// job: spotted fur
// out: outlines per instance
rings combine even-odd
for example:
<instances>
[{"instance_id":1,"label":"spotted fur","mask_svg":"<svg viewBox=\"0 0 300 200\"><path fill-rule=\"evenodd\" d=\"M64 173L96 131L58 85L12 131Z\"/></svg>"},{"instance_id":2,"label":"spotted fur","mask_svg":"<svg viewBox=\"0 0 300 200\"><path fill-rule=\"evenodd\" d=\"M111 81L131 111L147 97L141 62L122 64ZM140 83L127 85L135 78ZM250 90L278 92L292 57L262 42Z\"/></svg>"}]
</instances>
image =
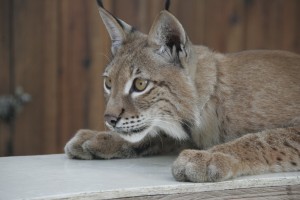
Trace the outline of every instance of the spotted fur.
<instances>
[{"instance_id":1,"label":"spotted fur","mask_svg":"<svg viewBox=\"0 0 300 200\"><path fill-rule=\"evenodd\" d=\"M206 47L192 44L178 20L166 10L162 11L156 19L148 35L143 34L135 30L129 25L113 16L104 9L103 5L98 9L111 38L113 58L106 68L103 75L109 81L110 87L105 85L106 108L105 115L106 123L112 132L98 132L87 130L81 130L66 144L65 151L70 158L88 159L99 158L108 159L134 157L182 151L172 167L172 172L176 180L198 182L226 180L237 176L272 172L291 171L298 171L300 167L300 55L282 51L247 51L229 54L222 54L214 52ZM140 91L136 90L134 84L137 79L145 81L146 87Z\"/></svg>"}]
</instances>

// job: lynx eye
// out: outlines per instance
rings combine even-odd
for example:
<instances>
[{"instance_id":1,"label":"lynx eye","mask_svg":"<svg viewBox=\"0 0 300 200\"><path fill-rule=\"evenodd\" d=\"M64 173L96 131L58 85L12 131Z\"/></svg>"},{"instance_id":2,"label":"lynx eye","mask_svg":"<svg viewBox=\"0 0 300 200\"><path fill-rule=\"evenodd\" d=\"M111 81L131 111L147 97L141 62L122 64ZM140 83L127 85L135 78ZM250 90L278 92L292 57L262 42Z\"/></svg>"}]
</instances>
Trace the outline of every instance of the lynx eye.
<instances>
[{"instance_id":1,"label":"lynx eye","mask_svg":"<svg viewBox=\"0 0 300 200\"><path fill-rule=\"evenodd\" d=\"M139 92L143 91L144 90L145 90L148 85L148 81L140 78L136 78L133 83L133 90Z\"/></svg>"},{"instance_id":2,"label":"lynx eye","mask_svg":"<svg viewBox=\"0 0 300 200\"><path fill-rule=\"evenodd\" d=\"M107 89L110 90L112 86L112 82L111 78L107 77L105 77L104 80L104 84Z\"/></svg>"}]
</instances>

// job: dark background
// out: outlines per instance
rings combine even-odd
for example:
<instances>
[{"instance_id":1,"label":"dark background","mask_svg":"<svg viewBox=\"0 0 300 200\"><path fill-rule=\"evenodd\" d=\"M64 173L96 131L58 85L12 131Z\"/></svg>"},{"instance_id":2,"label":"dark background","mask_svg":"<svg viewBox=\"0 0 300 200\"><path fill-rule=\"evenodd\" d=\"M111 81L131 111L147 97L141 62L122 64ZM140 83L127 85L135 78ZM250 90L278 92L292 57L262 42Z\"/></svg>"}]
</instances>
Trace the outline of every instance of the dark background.
<instances>
[{"instance_id":1,"label":"dark background","mask_svg":"<svg viewBox=\"0 0 300 200\"><path fill-rule=\"evenodd\" d=\"M100 130L104 130L103 119L104 106L102 96L102 84L101 75L109 54L110 42L106 31L98 13L95 0L0 0L0 96L12 94L19 85L32 96L31 102L25 105L22 111L9 123L0 120L0 156L61 153L66 142L78 129L85 128ZM205 45L216 51L224 52L233 52L248 49L281 49L300 53L300 0L171 0L171 12L181 21L193 43ZM120 18L144 32L148 32L155 17L163 7L163 0L103 0L106 8Z\"/></svg>"}]
</instances>

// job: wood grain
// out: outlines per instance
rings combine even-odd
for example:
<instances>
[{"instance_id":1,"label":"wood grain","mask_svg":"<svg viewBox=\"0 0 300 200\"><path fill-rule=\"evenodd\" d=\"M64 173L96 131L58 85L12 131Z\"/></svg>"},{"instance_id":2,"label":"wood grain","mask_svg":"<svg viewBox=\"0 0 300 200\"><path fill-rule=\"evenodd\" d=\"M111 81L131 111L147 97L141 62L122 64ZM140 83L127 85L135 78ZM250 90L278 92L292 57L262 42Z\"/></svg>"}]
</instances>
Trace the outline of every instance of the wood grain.
<instances>
[{"instance_id":1,"label":"wood grain","mask_svg":"<svg viewBox=\"0 0 300 200\"><path fill-rule=\"evenodd\" d=\"M21 0L15 0L13 6L14 12L13 25L14 33L12 34L14 38L14 72L15 86L20 86L32 96L32 102L26 105L21 113L15 118L14 147L14 155L31 155L37 152L42 152L42 123L43 101L42 97L43 89L43 70L42 53L44 48L43 45L43 11L43 1L35 0L29 0L25 1Z\"/></svg>"},{"instance_id":2,"label":"wood grain","mask_svg":"<svg viewBox=\"0 0 300 200\"><path fill-rule=\"evenodd\" d=\"M251 199L255 200L276 199L300 199L300 185L292 185L290 186L264 187L260 188L235 189L230 190L214 191L194 193L189 193L177 194L165 195L143 196L139 197L121 198L117 199L130 200L150 200L154 199L165 200L199 200L204 199L215 200L220 199L224 200L226 199L230 200L235 199Z\"/></svg>"},{"instance_id":3,"label":"wood grain","mask_svg":"<svg viewBox=\"0 0 300 200\"><path fill-rule=\"evenodd\" d=\"M105 108L103 98L103 85L101 75L104 68L110 59L110 40L106 30L99 16L95 1L77 0L12 0L0 0L0 95L13 93L16 86L21 86L32 95L32 102L26 105L13 124L8 126L0 122L0 155L19 155L54 153L61 153L65 144L78 129L85 128L104 130L103 115ZM223 52L233 52L248 49L281 49L300 53L300 0L229 0L225 1L213 0L172 0L170 10L181 22L193 43L205 45L216 51ZM155 18L163 8L163 1L135 0L104 0L105 8L118 17L144 32L148 32ZM10 145L10 136L14 142ZM8 146L12 147L9 154Z\"/></svg>"},{"instance_id":4,"label":"wood grain","mask_svg":"<svg viewBox=\"0 0 300 200\"><path fill-rule=\"evenodd\" d=\"M12 61L11 46L12 42L11 33L11 23L9 23L11 19L12 11L11 6L12 6L11 2L7 1L0 1L0 95L7 95L12 93L11 88L12 88L11 81L11 71L13 70ZM8 155L12 155L12 149L11 145L12 135L12 124L8 124L0 120L0 156Z\"/></svg>"},{"instance_id":5,"label":"wood grain","mask_svg":"<svg viewBox=\"0 0 300 200\"><path fill-rule=\"evenodd\" d=\"M299 40L296 39L300 37L299 27L300 25L300 14L299 10L300 2L297 0L290 0L290 4L283 4L282 10L283 8L282 14L282 33L281 48L285 50L295 49L299 49L300 45Z\"/></svg>"},{"instance_id":6,"label":"wood grain","mask_svg":"<svg viewBox=\"0 0 300 200\"><path fill-rule=\"evenodd\" d=\"M59 58L59 73L58 82L59 86L58 101L58 107L59 119L58 123L59 133L58 146L63 147L67 140L79 129L84 128L88 128L87 116L88 108L88 99L89 91L87 87L87 81L90 68L90 64L88 36L87 5L84 0L77 0L73 1L59 1L60 6L59 15L60 22L59 27L59 48L58 52Z\"/></svg>"},{"instance_id":7,"label":"wood grain","mask_svg":"<svg viewBox=\"0 0 300 200\"><path fill-rule=\"evenodd\" d=\"M261 49L265 48L265 38L266 40L264 33L266 26L264 25L268 22L266 22L266 18L263 16L266 8L267 10L265 1L257 0L252 0L247 2L246 5L246 9L245 18L246 22L245 39L245 48L248 49Z\"/></svg>"},{"instance_id":8,"label":"wood grain","mask_svg":"<svg viewBox=\"0 0 300 200\"><path fill-rule=\"evenodd\" d=\"M227 39L229 32L229 27L230 13L232 1L224 1L212 0L206 2L205 13L206 18L205 19L205 45L210 47L211 49L223 52L227 51L226 47L227 45L226 37Z\"/></svg>"},{"instance_id":9,"label":"wood grain","mask_svg":"<svg viewBox=\"0 0 300 200\"><path fill-rule=\"evenodd\" d=\"M62 148L58 146L57 141L59 137L57 132L58 128L58 105L57 101L58 97L58 74L57 76L58 68L58 27L58 14L57 8L59 0L44 0L43 9L44 13L43 15L43 19L45 26L43 26L43 46L42 50L43 74L42 73L43 78L42 82L43 86L42 92L43 96L42 123L42 150L43 154L50 154L60 152L62 152Z\"/></svg>"}]
</instances>

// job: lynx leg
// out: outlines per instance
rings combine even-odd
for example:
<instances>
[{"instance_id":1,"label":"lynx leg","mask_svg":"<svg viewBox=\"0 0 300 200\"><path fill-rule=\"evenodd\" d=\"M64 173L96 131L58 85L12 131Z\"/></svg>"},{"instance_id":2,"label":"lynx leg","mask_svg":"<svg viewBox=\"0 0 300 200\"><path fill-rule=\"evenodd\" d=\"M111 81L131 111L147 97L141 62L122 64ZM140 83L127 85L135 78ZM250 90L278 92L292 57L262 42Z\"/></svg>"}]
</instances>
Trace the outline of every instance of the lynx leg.
<instances>
[{"instance_id":1,"label":"lynx leg","mask_svg":"<svg viewBox=\"0 0 300 200\"><path fill-rule=\"evenodd\" d=\"M89 159L100 158L104 159L119 158L128 158L144 156L170 152L175 152L181 150L177 143L173 140L169 138L164 137L152 138L147 138L143 141L139 143L131 143L121 138L117 133L111 132L107 133L103 132L99 132L88 130L79 130L75 135L66 145L64 149L69 158L82 159Z\"/></svg>"},{"instance_id":2,"label":"lynx leg","mask_svg":"<svg viewBox=\"0 0 300 200\"><path fill-rule=\"evenodd\" d=\"M126 148L126 142L121 139L121 138L114 134L99 132L94 131L90 130L79 130L75 135L66 145L64 149L69 158L83 159L104 158L121 157L122 148Z\"/></svg>"},{"instance_id":3,"label":"lynx leg","mask_svg":"<svg viewBox=\"0 0 300 200\"><path fill-rule=\"evenodd\" d=\"M220 181L243 175L257 174L271 172L297 171L300 170L300 127L296 127L292 128L284 128L268 130L259 133L246 135L236 140L220 145L218 145L206 151L192 150L186 150L182 152L174 163L172 168L172 172L176 180L181 181L203 182L212 181Z\"/></svg>"}]
</instances>

